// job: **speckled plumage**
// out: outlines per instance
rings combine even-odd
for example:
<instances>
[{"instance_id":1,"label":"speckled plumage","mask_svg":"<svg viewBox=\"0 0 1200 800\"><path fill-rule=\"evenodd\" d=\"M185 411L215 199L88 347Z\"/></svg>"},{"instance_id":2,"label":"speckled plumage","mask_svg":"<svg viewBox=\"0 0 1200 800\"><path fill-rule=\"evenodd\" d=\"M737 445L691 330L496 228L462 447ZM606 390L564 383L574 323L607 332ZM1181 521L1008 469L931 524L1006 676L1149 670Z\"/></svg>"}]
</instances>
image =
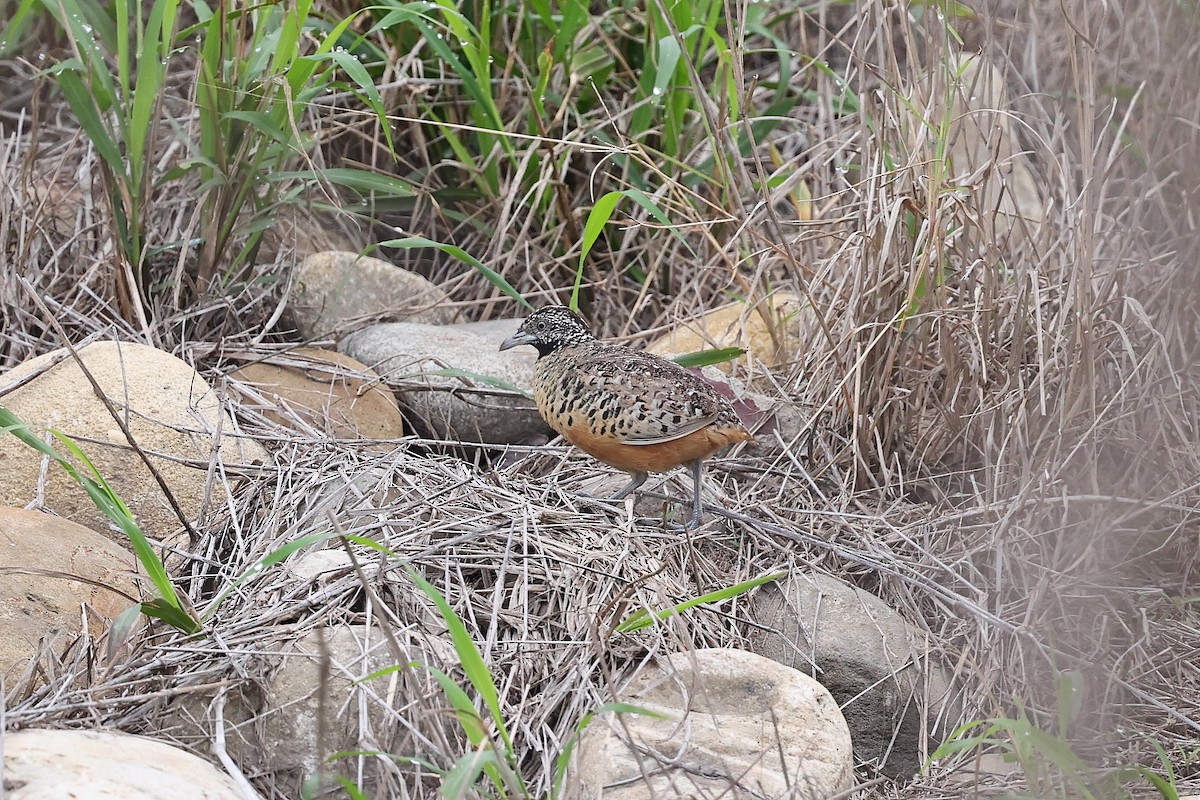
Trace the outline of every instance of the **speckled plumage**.
<instances>
[{"instance_id":1,"label":"speckled plumage","mask_svg":"<svg viewBox=\"0 0 1200 800\"><path fill-rule=\"evenodd\" d=\"M580 316L563 306L549 306L527 317L517 334L503 342L501 349L529 343L540 351L533 375L533 396L541 414L554 430L595 458L633 474L633 481L616 496L624 497L643 483L648 472L664 472L689 462L696 480L694 525L700 520L699 478L701 462L722 447L752 438L727 400L697 374L665 358L595 339Z\"/></svg>"}]
</instances>

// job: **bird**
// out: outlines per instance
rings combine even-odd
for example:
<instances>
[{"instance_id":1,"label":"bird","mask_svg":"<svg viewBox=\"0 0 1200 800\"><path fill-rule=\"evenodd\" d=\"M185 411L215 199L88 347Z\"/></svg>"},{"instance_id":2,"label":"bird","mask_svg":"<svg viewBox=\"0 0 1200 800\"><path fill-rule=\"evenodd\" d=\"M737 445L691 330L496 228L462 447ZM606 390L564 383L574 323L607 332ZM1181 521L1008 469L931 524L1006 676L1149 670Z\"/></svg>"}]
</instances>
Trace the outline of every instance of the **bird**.
<instances>
[{"instance_id":1,"label":"bird","mask_svg":"<svg viewBox=\"0 0 1200 800\"><path fill-rule=\"evenodd\" d=\"M727 445L753 440L729 402L698 374L666 358L595 338L581 315L562 305L549 305L535 311L522 322L517 332L500 343L500 351L527 344L539 351L532 378L533 399L547 424L571 443L598 460L629 473L632 480L610 498L616 500L626 498L646 481L649 473L663 473L688 463L694 484L692 516L684 527L689 530L698 526L702 520L701 479L703 461Z\"/></svg>"}]
</instances>

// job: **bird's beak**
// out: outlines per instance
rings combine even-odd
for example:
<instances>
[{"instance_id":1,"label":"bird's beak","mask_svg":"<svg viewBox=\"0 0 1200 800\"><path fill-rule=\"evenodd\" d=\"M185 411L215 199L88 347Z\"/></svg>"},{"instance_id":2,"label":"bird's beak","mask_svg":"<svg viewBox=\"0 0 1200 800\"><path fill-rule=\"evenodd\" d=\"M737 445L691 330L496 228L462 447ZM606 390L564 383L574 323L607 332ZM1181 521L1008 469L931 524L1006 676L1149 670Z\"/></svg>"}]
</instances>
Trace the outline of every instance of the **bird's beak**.
<instances>
[{"instance_id":1,"label":"bird's beak","mask_svg":"<svg viewBox=\"0 0 1200 800\"><path fill-rule=\"evenodd\" d=\"M498 350L503 351L521 345L532 345L536 343L536 338L533 334L523 331L518 332L504 340Z\"/></svg>"}]
</instances>

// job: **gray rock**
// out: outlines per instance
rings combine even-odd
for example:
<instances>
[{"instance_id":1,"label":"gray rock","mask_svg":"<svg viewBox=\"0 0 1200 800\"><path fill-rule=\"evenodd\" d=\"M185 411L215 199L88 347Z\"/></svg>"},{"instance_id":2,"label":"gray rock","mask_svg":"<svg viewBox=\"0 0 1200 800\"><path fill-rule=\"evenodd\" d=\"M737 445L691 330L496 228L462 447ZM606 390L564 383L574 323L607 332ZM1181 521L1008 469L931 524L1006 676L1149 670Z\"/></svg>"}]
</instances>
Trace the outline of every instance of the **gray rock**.
<instances>
[{"instance_id":1,"label":"gray rock","mask_svg":"<svg viewBox=\"0 0 1200 800\"><path fill-rule=\"evenodd\" d=\"M304 338L315 338L381 321L402 320L439 324L453 322L455 314L444 291L422 276L380 259L342 251L326 251L311 254L295 268L293 288L289 303L289 312L298 331Z\"/></svg>"},{"instance_id":2,"label":"gray rock","mask_svg":"<svg viewBox=\"0 0 1200 800\"><path fill-rule=\"evenodd\" d=\"M885 775L901 779L911 778L920 768L925 747L935 748L955 722L958 713L947 674L924 650L920 633L876 596L829 576L805 575L765 587L754 596L751 615L761 625L750 638L752 651L814 675L836 698L850 727L857 760L875 763Z\"/></svg>"},{"instance_id":3,"label":"gray rock","mask_svg":"<svg viewBox=\"0 0 1200 800\"><path fill-rule=\"evenodd\" d=\"M567 776L567 799L644 800L687 797L768 798L824 798L850 788L853 780L850 732L829 691L806 675L749 652L733 649L703 649L673 654L662 666L650 665L639 671L620 694L620 699L661 716L626 714L619 720L611 712L598 716L585 731Z\"/></svg>"},{"instance_id":4,"label":"gray rock","mask_svg":"<svg viewBox=\"0 0 1200 800\"><path fill-rule=\"evenodd\" d=\"M348 336L339 343L339 350L369 365L394 387L410 421L425 433L440 438L500 444L522 442L549 430L529 398L499 387L493 381L528 392L533 371L527 356L498 350L499 342L451 327L409 323L377 324Z\"/></svg>"}]
</instances>

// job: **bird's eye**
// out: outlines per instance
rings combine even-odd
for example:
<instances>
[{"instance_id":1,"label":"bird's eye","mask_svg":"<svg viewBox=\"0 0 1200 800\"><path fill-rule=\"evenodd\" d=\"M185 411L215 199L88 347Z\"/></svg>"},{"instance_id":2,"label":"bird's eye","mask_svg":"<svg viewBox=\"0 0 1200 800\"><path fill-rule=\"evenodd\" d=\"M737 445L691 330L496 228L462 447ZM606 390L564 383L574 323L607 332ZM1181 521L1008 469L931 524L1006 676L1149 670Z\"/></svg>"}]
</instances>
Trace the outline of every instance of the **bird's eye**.
<instances>
[{"instance_id":1,"label":"bird's eye","mask_svg":"<svg viewBox=\"0 0 1200 800\"><path fill-rule=\"evenodd\" d=\"M547 326L545 321L541 320L537 321L535 326L538 331L544 331Z\"/></svg>"}]
</instances>

